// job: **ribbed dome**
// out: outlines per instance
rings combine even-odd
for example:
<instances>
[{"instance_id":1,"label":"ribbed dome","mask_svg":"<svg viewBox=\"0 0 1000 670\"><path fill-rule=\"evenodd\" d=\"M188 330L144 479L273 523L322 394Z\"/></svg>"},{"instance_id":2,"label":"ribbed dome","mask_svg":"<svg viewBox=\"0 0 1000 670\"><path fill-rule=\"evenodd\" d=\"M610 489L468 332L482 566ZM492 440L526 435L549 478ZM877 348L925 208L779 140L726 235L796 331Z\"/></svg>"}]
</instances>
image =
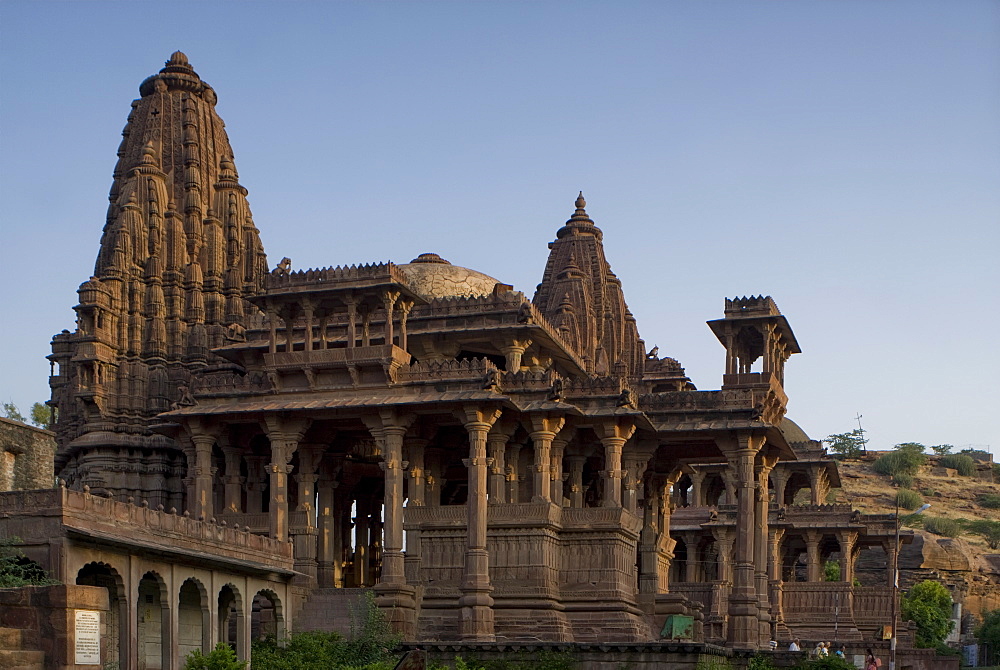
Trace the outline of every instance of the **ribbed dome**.
<instances>
[{"instance_id":1,"label":"ribbed dome","mask_svg":"<svg viewBox=\"0 0 1000 670\"><path fill-rule=\"evenodd\" d=\"M398 266L407 276L414 290L429 299L449 297L469 297L490 295L499 280L482 273L464 267L453 265L435 253L423 253L409 263Z\"/></svg>"}]
</instances>

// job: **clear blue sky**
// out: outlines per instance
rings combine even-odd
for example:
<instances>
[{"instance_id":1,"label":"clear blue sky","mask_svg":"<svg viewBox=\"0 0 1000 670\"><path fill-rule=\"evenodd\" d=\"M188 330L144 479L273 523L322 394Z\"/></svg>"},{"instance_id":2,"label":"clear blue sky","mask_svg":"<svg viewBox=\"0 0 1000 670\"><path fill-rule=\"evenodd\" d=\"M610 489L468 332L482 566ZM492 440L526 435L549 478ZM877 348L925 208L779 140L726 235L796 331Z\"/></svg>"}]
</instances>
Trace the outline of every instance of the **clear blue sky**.
<instances>
[{"instance_id":1,"label":"clear blue sky","mask_svg":"<svg viewBox=\"0 0 1000 670\"><path fill-rule=\"evenodd\" d=\"M289 255L297 268L389 259L401 263L429 250L533 293L551 241L582 188L646 343L679 360L700 389L719 388L724 352L703 322L721 316L725 296L770 293L788 318L804 351L787 364L790 416L815 438L851 429L859 411L876 448L906 441L1000 446L1000 232L1000 3L991 1L687 2L0 2L0 213L3 289L0 310L0 398L26 407L46 397L50 336L74 324L75 289L91 274L104 221L119 135L140 82L179 48L215 89L270 262Z\"/></svg>"}]
</instances>

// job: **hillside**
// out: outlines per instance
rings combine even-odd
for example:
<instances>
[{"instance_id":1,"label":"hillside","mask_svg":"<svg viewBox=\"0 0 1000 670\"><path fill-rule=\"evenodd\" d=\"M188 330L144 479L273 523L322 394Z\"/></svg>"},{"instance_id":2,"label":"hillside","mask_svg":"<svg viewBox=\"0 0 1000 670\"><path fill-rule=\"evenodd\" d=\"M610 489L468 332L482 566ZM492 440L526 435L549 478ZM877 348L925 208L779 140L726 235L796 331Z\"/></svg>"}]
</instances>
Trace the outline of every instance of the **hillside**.
<instances>
[{"instance_id":1,"label":"hillside","mask_svg":"<svg viewBox=\"0 0 1000 670\"><path fill-rule=\"evenodd\" d=\"M939 466L939 457L929 456L928 464L919 468L910 487L932 506L919 518L904 518L904 527L912 530L915 535L913 542L904 548L900 555L901 583L903 587L923 579L936 579L949 585L966 612L978 615L985 610L1000 608L1000 549L990 548L984 536L960 527L952 538L929 532L921 527L924 522L942 518L958 521L964 526L976 520L1000 522L1000 509L991 509L980 505L982 495L1000 495L1000 478L994 483L992 463L984 461L978 462L975 476L960 476L956 470ZM883 452L871 452L861 459L840 461L839 468L843 487L830 493L830 502L847 503L865 514L894 514L896 495L900 489L892 483L892 477L877 474L871 466Z\"/></svg>"}]
</instances>

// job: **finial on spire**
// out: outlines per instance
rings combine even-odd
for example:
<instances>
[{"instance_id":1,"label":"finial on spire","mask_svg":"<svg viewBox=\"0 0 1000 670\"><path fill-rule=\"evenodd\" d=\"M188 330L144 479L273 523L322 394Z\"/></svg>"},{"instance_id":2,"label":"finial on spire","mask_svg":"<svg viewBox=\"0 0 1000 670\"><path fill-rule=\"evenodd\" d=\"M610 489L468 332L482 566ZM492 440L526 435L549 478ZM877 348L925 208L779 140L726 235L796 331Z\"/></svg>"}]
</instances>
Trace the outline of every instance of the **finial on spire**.
<instances>
[{"instance_id":1,"label":"finial on spire","mask_svg":"<svg viewBox=\"0 0 1000 670\"><path fill-rule=\"evenodd\" d=\"M576 209L577 207L578 212L582 212L586 206L586 202L581 190L575 202Z\"/></svg>"},{"instance_id":2,"label":"finial on spire","mask_svg":"<svg viewBox=\"0 0 1000 670\"><path fill-rule=\"evenodd\" d=\"M593 223L585 210L586 202L581 190L575 202L576 209L570 220L576 222L586 222L592 225Z\"/></svg>"},{"instance_id":3,"label":"finial on spire","mask_svg":"<svg viewBox=\"0 0 1000 670\"><path fill-rule=\"evenodd\" d=\"M181 66L190 66L187 56L182 52L178 50L172 53L169 60L164 64L168 66L174 65Z\"/></svg>"}]
</instances>

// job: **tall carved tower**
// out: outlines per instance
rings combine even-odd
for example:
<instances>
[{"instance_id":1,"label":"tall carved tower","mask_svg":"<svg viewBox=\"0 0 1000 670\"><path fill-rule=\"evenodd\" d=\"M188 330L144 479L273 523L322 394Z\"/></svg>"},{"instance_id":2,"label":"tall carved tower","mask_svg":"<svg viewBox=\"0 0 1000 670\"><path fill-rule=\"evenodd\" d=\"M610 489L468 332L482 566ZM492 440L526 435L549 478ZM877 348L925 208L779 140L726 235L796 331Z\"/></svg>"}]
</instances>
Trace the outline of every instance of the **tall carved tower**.
<instances>
[{"instance_id":1,"label":"tall carved tower","mask_svg":"<svg viewBox=\"0 0 1000 670\"><path fill-rule=\"evenodd\" d=\"M639 338L635 319L625 303L621 282L613 272L605 256L602 232L585 211L586 203L581 192L575 203L576 209L573 215L557 233L557 239L549 245L550 252L541 282L536 289L532 302L586 361L589 373L602 375L640 376L644 359L643 341Z\"/></svg>"},{"instance_id":2,"label":"tall carved tower","mask_svg":"<svg viewBox=\"0 0 1000 670\"><path fill-rule=\"evenodd\" d=\"M176 51L160 72L143 81L125 126L109 197L110 203L93 277L80 286L76 331L57 334L52 341L51 405L57 408L56 430L59 446L55 470L73 486L89 485L120 497L133 496L180 507L186 466L182 452L173 441L150 431L151 418L175 404L187 402L191 372L207 366L225 364L209 351L241 333L260 313L244 299L259 290L268 264L246 199L247 191L239 183L223 122L215 111L216 92L195 73L184 54Z\"/></svg>"}]
</instances>

